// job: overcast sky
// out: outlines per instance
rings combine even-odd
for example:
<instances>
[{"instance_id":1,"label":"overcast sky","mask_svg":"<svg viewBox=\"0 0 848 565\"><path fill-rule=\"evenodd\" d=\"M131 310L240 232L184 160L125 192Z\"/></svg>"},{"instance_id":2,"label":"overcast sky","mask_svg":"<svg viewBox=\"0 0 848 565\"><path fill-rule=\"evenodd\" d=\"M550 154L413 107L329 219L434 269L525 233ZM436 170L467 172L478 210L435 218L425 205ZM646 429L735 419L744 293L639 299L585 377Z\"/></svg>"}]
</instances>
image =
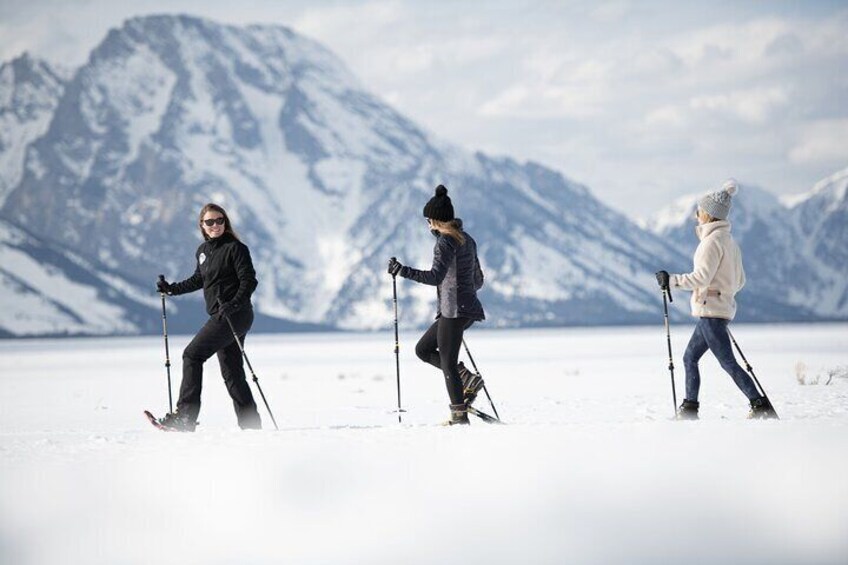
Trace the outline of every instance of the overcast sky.
<instances>
[{"instance_id":1,"label":"overcast sky","mask_svg":"<svg viewBox=\"0 0 848 565\"><path fill-rule=\"evenodd\" d=\"M678 196L717 187L728 175L784 195L806 191L820 179L848 165L848 1L673 2L625 1L421 1L388 0L329 2L312 1L204 0L100 1L0 0L0 57L4 62L24 51L69 66L79 66L110 28L119 26L127 17L153 13L187 13L230 23L278 23L319 40L337 53L371 90L432 133L473 150L538 161L588 185L605 203L642 218Z\"/></svg>"}]
</instances>

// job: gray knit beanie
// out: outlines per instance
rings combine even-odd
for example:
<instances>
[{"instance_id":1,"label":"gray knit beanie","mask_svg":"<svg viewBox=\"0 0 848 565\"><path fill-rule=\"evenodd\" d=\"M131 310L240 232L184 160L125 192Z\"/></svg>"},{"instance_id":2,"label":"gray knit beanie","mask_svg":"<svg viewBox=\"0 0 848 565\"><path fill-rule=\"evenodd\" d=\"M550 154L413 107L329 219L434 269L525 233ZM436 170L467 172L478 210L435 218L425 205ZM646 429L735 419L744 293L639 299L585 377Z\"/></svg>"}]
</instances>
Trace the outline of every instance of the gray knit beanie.
<instances>
[{"instance_id":1,"label":"gray knit beanie","mask_svg":"<svg viewBox=\"0 0 848 565\"><path fill-rule=\"evenodd\" d=\"M724 182L724 183L719 191L709 193L700 199L697 207L713 217L722 220L726 220L732 204L732 196L738 192L738 184L735 179L731 178Z\"/></svg>"}]
</instances>

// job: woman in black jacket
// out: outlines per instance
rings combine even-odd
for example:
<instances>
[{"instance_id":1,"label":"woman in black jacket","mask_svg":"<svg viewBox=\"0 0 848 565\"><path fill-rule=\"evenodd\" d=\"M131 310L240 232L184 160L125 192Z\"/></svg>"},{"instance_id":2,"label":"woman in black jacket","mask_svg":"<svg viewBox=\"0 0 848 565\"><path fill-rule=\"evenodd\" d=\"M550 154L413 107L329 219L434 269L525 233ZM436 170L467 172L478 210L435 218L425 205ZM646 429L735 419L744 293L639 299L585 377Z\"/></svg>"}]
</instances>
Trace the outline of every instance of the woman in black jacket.
<instances>
[{"instance_id":1,"label":"woman in black jacket","mask_svg":"<svg viewBox=\"0 0 848 565\"><path fill-rule=\"evenodd\" d=\"M196 270L192 276L181 282L170 284L163 279L157 283L157 290L174 296L203 289L207 312L210 317L183 352L183 375L176 412L168 414L158 421L165 427L181 431L194 431L201 403L203 363L217 353L222 375L233 402L239 425L242 429L261 429L261 421L244 372L242 354L226 318L230 319L242 344L253 322L254 316L250 298L258 283L248 247L239 240L224 209L211 202L202 208L199 218L199 227L204 240L196 252Z\"/></svg>"},{"instance_id":2,"label":"woman in black jacket","mask_svg":"<svg viewBox=\"0 0 848 565\"><path fill-rule=\"evenodd\" d=\"M457 362L464 332L476 321L485 320L483 308L476 294L483 284L483 275L477 256L476 243L472 237L463 231L461 220L455 218L451 201L444 186L440 184L435 191L435 196L428 201L423 211L432 233L437 239L434 251L433 265L429 271L417 270L403 265L393 258L389 261L388 272L424 284L437 286L438 308L436 321L425 333L416 345L416 353L420 359L442 370L450 399L451 418L446 424L468 424L467 407L473 402L483 385L482 379Z\"/></svg>"}]
</instances>

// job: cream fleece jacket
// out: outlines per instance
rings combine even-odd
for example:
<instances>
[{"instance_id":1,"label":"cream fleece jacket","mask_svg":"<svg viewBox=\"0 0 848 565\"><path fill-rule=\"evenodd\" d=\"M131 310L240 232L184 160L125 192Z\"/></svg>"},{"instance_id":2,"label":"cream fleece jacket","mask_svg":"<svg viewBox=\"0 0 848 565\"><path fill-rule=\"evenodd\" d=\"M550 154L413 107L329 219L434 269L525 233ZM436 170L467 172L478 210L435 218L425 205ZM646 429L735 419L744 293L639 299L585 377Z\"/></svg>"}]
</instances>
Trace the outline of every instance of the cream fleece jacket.
<instances>
[{"instance_id":1,"label":"cream fleece jacket","mask_svg":"<svg viewBox=\"0 0 848 565\"><path fill-rule=\"evenodd\" d=\"M732 320L736 312L735 296L742 288L746 282L740 249L732 237L730 222L722 220L700 225L695 229L700 242L694 254L694 268L691 273L670 275L670 284L675 288L693 291L691 302L692 316L699 317L722 318Z\"/></svg>"}]
</instances>

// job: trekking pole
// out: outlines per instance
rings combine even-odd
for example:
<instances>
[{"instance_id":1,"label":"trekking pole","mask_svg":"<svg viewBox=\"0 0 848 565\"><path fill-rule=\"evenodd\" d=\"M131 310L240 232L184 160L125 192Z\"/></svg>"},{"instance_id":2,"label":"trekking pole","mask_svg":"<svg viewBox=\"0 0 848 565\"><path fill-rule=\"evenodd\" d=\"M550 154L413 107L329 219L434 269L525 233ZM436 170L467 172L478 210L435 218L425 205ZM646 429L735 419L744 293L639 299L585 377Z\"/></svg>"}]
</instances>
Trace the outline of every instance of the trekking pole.
<instances>
[{"instance_id":1,"label":"trekking pole","mask_svg":"<svg viewBox=\"0 0 848 565\"><path fill-rule=\"evenodd\" d=\"M662 289L663 294L664 316L664 320L667 337L669 363L668 368L670 372L671 380L671 385L673 396L673 402L675 418L677 420L677 408L676 393L674 377L674 368L671 343L670 334L670 329L668 309L668 303L673 301L671 294L670 288L667 287Z\"/></svg>"},{"instance_id":2,"label":"trekking pole","mask_svg":"<svg viewBox=\"0 0 848 565\"><path fill-rule=\"evenodd\" d=\"M761 393L768 401L770 406L771 405L776 417L778 417L776 411L774 411L773 406L768 398L766 393L761 384L754 373L753 368L748 361L735 339L732 334L728 327L728 334L730 337L733 344L745 363L746 369L750 374Z\"/></svg>"},{"instance_id":3,"label":"trekking pole","mask_svg":"<svg viewBox=\"0 0 848 565\"><path fill-rule=\"evenodd\" d=\"M482 378L482 374L481 374L467 345L463 337L462 343L476 373ZM484 380L483 389L491 406L496 418L500 420L498 412L487 389L486 385Z\"/></svg>"},{"instance_id":4,"label":"trekking pole","mask_svg":"<svg viewBox=\"0 0 848 565\"><path fill-rule=\"evenodd\" d=\"M167 376L169 404L169 412L173 414L172 391L170 369L171 365L169 355L169 347L167 327L166 301L164 292L160 292L162 308L163 334L164 338L166 359L165 364ZM160 274L158 280L164 283L165 281L164 275Z\"/></svg>"},{"instance_id":5,"label":"trekking pole","mask_svg":"<svg viewBox=\"0 0 848 565\"><path fill-rule=\"evenodd\" d=\"M242 355L246 362L250 371L253 380L268 411L276 430L279 431L277 424L269 405L259 383L259 381L254 371L236 331L228 315L222 312L233 334L235 340L240 350ZM218 300L219 307L223 306L220 297Z\"/></svg>"},{"instance_id":6,"label":"trekking pole","mask_svg":"<svg viewBox=\"0 0 848 565\"><path fill-rule=\"evenodd\" d=\"M396 360L397 403L398 407L398 422L402 424L402 412L404 412L401 403L400 367L399 356L399 342L398 319L398 305L397 294L396 275L392 275L393 289L394 323L394 332L395 340L394 349ZM397 260L393 256L392 260Z\"/></svg>"}]
</instances>

